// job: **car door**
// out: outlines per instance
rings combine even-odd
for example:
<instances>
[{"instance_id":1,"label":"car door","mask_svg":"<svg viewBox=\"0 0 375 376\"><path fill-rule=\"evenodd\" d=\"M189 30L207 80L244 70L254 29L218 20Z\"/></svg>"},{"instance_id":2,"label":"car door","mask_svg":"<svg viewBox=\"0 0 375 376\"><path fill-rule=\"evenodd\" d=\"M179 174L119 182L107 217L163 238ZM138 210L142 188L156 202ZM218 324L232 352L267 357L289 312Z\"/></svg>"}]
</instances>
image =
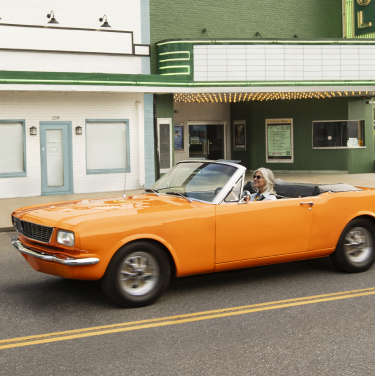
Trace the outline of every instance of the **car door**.
<instances>
[{"instance_id":1,"label":"car door","mask_svg":"<svg viewBox=\"0 0 375 376\"><path fill-rule=\"evenodd\" d=\"M241 204L235 203L216 205L216 264L222 263L302 252L307 251L308 244L314 213L313 200L310 196L306 198L294 198L269 201L252 202Z\"/></svg>"}]
</instances>

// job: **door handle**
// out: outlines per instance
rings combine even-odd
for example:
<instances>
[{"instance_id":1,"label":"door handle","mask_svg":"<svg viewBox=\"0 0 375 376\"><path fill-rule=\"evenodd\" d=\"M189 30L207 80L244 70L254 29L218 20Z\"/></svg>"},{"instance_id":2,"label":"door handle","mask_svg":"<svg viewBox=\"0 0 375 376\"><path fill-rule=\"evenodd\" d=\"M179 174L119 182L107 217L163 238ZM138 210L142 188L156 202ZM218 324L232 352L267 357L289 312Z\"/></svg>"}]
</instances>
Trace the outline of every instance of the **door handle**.
<instances>
[{"instance_id":1,"label":"door handle","mask_svg":"<svg viewBox=\"0 0 375 376\"><path fill-rule=\"evenodd\" d=\"M209 147L210 144L208 139L207 142L207 150L208 148L207 156L210 152L210 145Z\"/></svg>"},{"instance_id":2,"label":"door handle","mask_svg":"<svg viewBox=\"0 0 375 376\"><path fill-rule=\"evenodd\" d=\"M300 205L309 205L311 208L314 204L314 202L301 202Z\"/></svg>"}]
</instances>

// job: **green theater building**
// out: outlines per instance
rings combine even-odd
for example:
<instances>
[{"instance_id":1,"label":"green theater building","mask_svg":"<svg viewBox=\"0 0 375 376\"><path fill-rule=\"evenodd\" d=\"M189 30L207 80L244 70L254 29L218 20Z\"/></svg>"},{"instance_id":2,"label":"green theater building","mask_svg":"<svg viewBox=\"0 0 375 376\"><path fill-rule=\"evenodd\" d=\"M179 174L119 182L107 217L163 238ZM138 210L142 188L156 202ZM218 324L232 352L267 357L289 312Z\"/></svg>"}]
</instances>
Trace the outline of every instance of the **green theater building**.
<instances>
[{"instance_id":1,"label":"green theater building","mask_svg":"<svg viewBox=\"0 0 375 376\"><path fill-rule=\"evenodd\" d=\"M192 1L150 0L151 74L159 76L160 86L154 93L158 142L159 169L162 173L179 161L191 158L240 160L251 171L263 165L277 173L365 173L374 172L373 98L375 94L375 0L332 0L328 1L310 0L289 1L271 0L251 0L231 2L223 0Z\"/></svg>"}]
</instances>

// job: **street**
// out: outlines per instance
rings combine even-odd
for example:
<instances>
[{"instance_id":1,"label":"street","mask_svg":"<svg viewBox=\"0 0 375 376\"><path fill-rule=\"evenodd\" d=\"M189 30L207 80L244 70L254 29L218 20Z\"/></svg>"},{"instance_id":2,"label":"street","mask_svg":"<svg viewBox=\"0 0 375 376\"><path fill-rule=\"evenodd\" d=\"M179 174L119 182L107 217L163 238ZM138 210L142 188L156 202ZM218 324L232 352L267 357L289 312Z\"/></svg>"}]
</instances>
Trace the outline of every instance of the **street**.
<instances>
[{"instance_id":1,"label":"street","mask_svg":"<svg viewBox=\"0 0 375 376\"><path fill-rule=\"evenodd\" d=\"M375 267L362 274L345 274L336 270L328 258L317 259L178 279L171 282L165 294L154 305L136 309L117 308L102 292L100 282L66 280L34 271L10 243L15 233L0 233L1 270L0 299L1 334L0 339L0 375L231 375L373 375L375 364L375 289ZM135 326L130 323L145 320ZM101 327L91 332L91 327ZM72 330L68 333L50 334ZM170 316L188 315L180 318ZM31 336L13 341L9 340Z\"/></svg>"}]
</instances>

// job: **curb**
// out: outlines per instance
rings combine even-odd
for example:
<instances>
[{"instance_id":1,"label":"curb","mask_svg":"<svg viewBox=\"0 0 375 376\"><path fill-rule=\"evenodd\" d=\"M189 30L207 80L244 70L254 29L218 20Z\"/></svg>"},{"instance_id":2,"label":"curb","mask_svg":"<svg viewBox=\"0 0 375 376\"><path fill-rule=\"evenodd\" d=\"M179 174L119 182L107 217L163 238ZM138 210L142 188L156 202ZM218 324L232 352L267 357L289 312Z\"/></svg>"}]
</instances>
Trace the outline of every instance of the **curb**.
<instances>
[{"instance_id":1,"label":"curb","mask_svg":"<svg viewBox=\"0 0 375 376\"><path fill-rule=\"evenodd\" d=\"M14 227L2 227L4 228L0 228L0 233L5 232L14 232L16 231Z\"/></svg>"}]
</instances>

